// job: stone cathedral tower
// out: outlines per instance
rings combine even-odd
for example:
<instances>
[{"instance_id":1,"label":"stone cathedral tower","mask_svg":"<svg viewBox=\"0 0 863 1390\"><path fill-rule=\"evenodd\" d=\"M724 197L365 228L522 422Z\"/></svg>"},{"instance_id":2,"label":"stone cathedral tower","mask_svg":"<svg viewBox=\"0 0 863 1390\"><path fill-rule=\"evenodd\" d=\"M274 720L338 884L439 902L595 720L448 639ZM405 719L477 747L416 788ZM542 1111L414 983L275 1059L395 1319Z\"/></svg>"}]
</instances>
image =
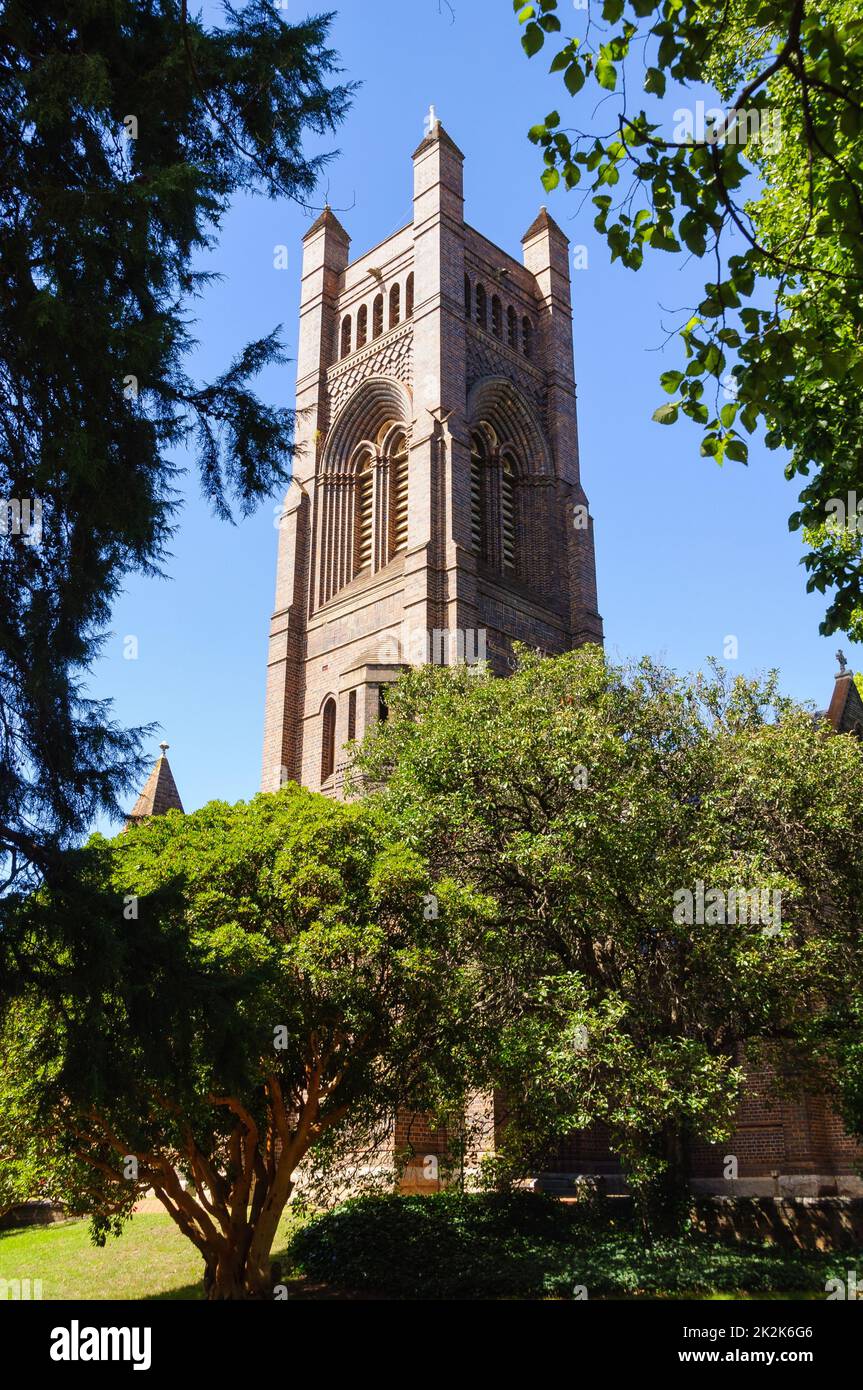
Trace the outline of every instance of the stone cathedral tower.
<instances>
[{"instance_id":1,"label":"stone cathedral tower","mask_svg":"<svg viewBox=\"0 0 863 1390\"><path fill-rule=\"evenodd\" d=\"M503 675L513 638L554 654L603 636L597 607L592 526L579 474L568 240L543 208L523 239L523 265L463 221L463 155L437 121L414 154L413 221L353 262L348 235L328 208L304 236L297 388L297 461L280 522L277 585L269 653L262 788L271 791L288 778L336 795L341 784L342 749L384 711L386 687L408 664L485 657Z\"/></svg>"}]
</instances>

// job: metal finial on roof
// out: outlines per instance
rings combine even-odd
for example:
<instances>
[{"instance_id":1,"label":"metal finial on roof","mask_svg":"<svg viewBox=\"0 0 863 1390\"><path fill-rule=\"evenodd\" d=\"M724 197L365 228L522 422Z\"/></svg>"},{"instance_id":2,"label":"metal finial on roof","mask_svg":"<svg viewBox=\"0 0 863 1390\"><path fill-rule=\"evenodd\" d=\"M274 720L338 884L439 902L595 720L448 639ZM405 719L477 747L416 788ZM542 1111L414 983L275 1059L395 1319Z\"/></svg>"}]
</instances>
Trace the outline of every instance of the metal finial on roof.
<instances>
[{"instance_id":1,"label":"metal finial on roof","mask_svg":"<svg viewBox=\"0 0 863 1390\"><path fill-rule=\"evenodd\" d=\"M847 659L841 648L837 651L836 655L840 668L838 675L843 675L846 673L847 663Z\"/></svg>"},{"instance_id":2,"label":"metal finial on roof","mask_svg":"<svg viewBox=\"0 0 863 1390\"><path fill-rule=\"evenodd\" d=\"M435 106L431 104L425 120L425 135L430 136L433 132L438 120L436 113Z\"/></svg>"},{"instance_id":3,"label":"metal finial on roof","mask_svg":"<svg viewBox=\"0 0 863 1390\"><path fill-rule=\"evenodd\" d=\"M159 746L163 756L165 756L170 745L166 742L162 741Z\"/></svg>"}]
</instances>

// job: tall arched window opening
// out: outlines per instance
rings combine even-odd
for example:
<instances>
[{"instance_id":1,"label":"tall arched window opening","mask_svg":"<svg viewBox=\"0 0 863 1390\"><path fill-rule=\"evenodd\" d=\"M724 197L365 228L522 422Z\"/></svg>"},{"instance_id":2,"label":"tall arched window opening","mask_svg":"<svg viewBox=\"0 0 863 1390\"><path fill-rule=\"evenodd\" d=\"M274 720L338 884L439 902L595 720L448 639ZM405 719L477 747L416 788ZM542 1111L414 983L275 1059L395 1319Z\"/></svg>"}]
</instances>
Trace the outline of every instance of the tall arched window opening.
<instances>
[{"instance_id":1,"label":"tall arched window opening","mask_svg":"<svg viewBox=\"0 0 863 1390\"><path fill-rule=\"evenodd\" d=\"M349 741L355 740L356 736L356 720L357 698L356 690L350 690L348 700L347 735Z\"/></svg>"},{"instance_id":2,"label":"tall arched window opening","mask_svg":"<svg viewBox=\"0 0 863 1390\"><path fill-rule=\"evenodd\" d=\"M409 319L412 318L414 310L414 276L411 272L407 277L406 286L405 318Z\"/></svg>"},{"instance_id":3,"label":"tall arched window opening","mask_svg":"<svg viewBox=\"0 0 863 1390\"><path fill-rule=\"evenodd\" d=\"M473 300L472 297L472 287L470 277L465 273L464 280L464 302L465 316L469 321L472 317Z\"/></svg>"},{"instance_id":4,"label":"tall arched window opening","mask_svg":"<svg viewBox=\"0 0 863 1390\"><path fill-rule=\"evenodd\" d=\"M533 356L533 330L531 321L526 315L522 321L522 343L524 356L529 359Z\"/></svg>"},{"instance_id":5,"label":"tall arched window opening","mask_svg":"<svg viewBox=\"0 0 863 1390\"><path fill-rule=\"evenodd\" d=\"M358 464L356 479L355 544L355 573L370 568L372 557L373 522L373 471L371 458L367 453Z\"/></svg>"},{"instance_id":6,"label":"tall arched window opening","mask_svg":"<svg viewBox=\"0 0 863 1390\"><path fill-rule=\"evenodd\" d=\"M406 549L408 540L408 507L409 495L407 442L404 435L399 435L393 446L390 461L391 507L391 533L390 556Z\"/></svg>"},{"instance_id":7,"label":"tall arched window opening","mask_svg":"<svg viewBox=\"0 0 863 1390\"><path fill-rule=\"evenodd\" d=\"M470 472L471 536L474 550L478 557L482 556L483 548L483 464L484 452L480 441L474 436L471 441Z\"/></svg>"},{"instance_id":8,"label":"tall arched window opening","mask_svg":"<svg viewBox=\"0 0 863 1390\"><path fill-rule=\"evenodd\" d=\"M507 343L510 348L517 349L518 345L518 334L517 315L514 308L510 306L507 311Z\"/></svg>"},{"instance_id":9,"label":"tall arched window opening","mask_svg":"<svg viewBox=\"0 0 863 1390\"><path fill-rule=\"evenodd\" d=\"M359 348L366 344L368 333L368 308L364 305L359 308L357 319L356 346Z\"/></svg>"},{"instance_id":10,"label":"tall arched window opening","mask_svg":"<svg viewBox=\"0 0 863 1390\"><path fill-rule=\"evenodd\" d=\"M324 784L333 775L335 763L336 702L331 696L325 703L322 713L321 752L321 780Z\"/></svg>"},{"instance_id":11,"label":"tall arched window opening","mask_svg":"<svg viewBox=\"0 0 863 1390\"><path fill-rule=\"evenodd\" d=\"M399 324L400 320L400 285L397 283L392 286L390 291L389 302L389 328L393 328Z\"/></svg>"},{"instance_id":12,"label":"tall arched window opening","mask_svg":"<svg viewBox=\"0 0 863 1390\"><path fill-rule=\"evenodd\" d=\"M375 339L383 333L384 319L384 303L383 294L376 295L373 305L373 339Z\"/></svg>"},{"instance_id":13,"label":"tall arched window opening","mask_svg":"<svg viewBox=\"0 0 863 1390\"><path fill-rule=\"evenodd\" d=\"M499 297L495 295L492 300L492 331L497 338L502 338L502 306Z\"/></svg>"},{"instance_id":14,"label":"tall arched window opening","mask_svg":"<svg viewBox=\"0 0 863 1390\"><path fill-rule=\"evenodd\" d=\"M477 284L476 289L476 323L485 330L487 327L487 298L485 289L482 284Z\"/></svg>"},{"instance_id":15,"label":"tall arched window opening","mask_svg":"<svg viewBox=\"0 0 863 1390\"><path fill-rule=\"evenodd\" d=\"M516 479L514 466L508 458L504 460L501 475L501 551L503 573L514 574L516 570Z\"/></svg>"},{"instance_id":16,"label":"tall arched window opening","mask_svg":"<svg viewBox=\"0 0 863 1390\"><path fill-rule=\"evenodd\" d=\"M342 320L341 333L340 356L343 358L350 354L351 350L351 346L352 324L350 315L346 315Z\"/></svg>"}]
</instances>

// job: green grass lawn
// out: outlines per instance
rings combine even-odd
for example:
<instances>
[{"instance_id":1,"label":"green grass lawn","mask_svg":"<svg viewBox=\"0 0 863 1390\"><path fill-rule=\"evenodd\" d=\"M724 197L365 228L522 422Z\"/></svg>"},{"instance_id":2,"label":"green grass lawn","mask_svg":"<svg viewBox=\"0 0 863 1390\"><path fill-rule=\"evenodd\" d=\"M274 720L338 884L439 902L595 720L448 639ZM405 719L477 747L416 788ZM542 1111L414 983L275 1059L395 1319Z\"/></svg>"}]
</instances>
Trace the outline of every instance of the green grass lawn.
<instances>
[{"instance_id":1,"label":"green grass lawn","mask_svg":"<svg viewBox=\"0 0 863 1390\"><path fill-rule=\"evenodd\" d=\"M0 1279L41 1279L43 1300L178 1299L203 1299L203 1263L200 1256L167 1214L139 1213L128 1223L119 1239L110 1238L102 1249L91 1245L88 1222L79 1218L48 1226L33 1226L0 1232ZM284 1251L294 1221L284 1217L274 1248L287 1269Z\"/></svg>"},{"instance_id":2,"label":"green grass lawn","mask_svg":"<svg viewBox=\"0 0 863 1390\"><path fill-rule=\"evenodd\" d=\"M647 1252L636 1232L614 1219L584 1226L576 1213L550 1199L524 1195L465 1198L453 1194L431 1198L396 1197L360 1200L305 1224L294 1210L284 1217L273 1248L291 1299L569 1299L582 1284L593 1298L824 1298L826 1276L848 1267L849 1256L785 1253L766 1247L736 1248L700 1236L664 1243ZM0 1279L41 1280L43 1300L203 1300L203 1260L165 1213L135 1214L120 1236L99 1249L90 1243L88 1222L79 1219L0 1232Z\"/></svg>"}]
</instances>

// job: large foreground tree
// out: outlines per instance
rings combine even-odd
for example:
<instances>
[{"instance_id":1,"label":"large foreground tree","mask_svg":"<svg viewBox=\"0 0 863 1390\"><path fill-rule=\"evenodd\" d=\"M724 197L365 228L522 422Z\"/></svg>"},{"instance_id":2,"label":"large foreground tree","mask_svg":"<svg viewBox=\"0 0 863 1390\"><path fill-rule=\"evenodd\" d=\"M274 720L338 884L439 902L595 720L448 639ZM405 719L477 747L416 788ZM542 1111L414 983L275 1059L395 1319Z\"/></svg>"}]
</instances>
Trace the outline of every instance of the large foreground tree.
<instances>
[{"instance_id":1,"label":"large foreground tree","mask_svg":"<svg viewBox=\"0 0 863 1390\"><path fill-rule=\"evenodd\" d=\"M16 1136L19 1159L36 1165L50 1192L93 1217L98 1240L117 1230L137 1199L151 1188L204 1260L210 1299L266 1298L272 1290L271 1248L301 1162L325 1162L338 1135L342 1150L385 1131L401 1103L421 1108L464 1086L465 1048L474 1028L471 975L458 939L475 911L469 897L449 883L432 883L422 858L394 839L379 811L341 804L294 787L235 806L215 802L186 818L172 811L108 842L98 838L76 854L78 887L72 897L43 888L25 907L14 928L43 962L37 977L7 1009L0 1028L0 1136Z\"/></svg>"},{"instance_id":2,"label":"large foreground tree","mask_svg":"<svg viewBox=\"0 0 863 1390\"><path fill-rule=\"evenodd\" d=\"M680 322L684 359L661 379L671 398L653 417L668 425L684 414L703 428L702 456L747 462L747 436L763 426L768 447L787 451L786 477L805 479L790 525L806 529L808 588L832 592L821 631L847 630L854 640L863 640L863 435L859 405L863 366L863 17L855 0L600 0L574 9L555 0L513 1L527 54L547 57L562 89L549 102L556 107L529 134L544 152L546 189L584 187L596 209L595 225L622 264L636 271L652 250L706 258L710 275L702 298Z\"/></svg>"},{"instance_id":3,"label":"large foreground tree","mask_svg":"<svg viewBox=\"0 0 863 1390\"><path fill-rule=\"evenodd\" d=\"M351 88L338 83L326 16L291 24L266 0L225 7L223 24L211 28L189 13L186 0L4 0L0 7L0 344L0 890L61 870L60 850L90 825L96 812L118 813L118 799L140 775L136 736L113 725L108 707L86 698L85 680L121 582L130 571L154 573L164 558L172 527L176 449L187 445L198 463L204 493L220 515L247 511L289 476L293 414L259 400L250 382L265 364L282 360L278 331L247 345L240 344L220 375L206 383L189 377L190 302L208 278L194 267L215 242L232 195L242 190L305 201L328 156L305 154L305 138L333 131L349 104Z\"/></svg>"},{"instance_id":4,"label":"large foreground tree","mask_svg":"<svg viewBox=\"0 0 863 1390\"><path fill-rule=\"evenodd\" d=\"M589 647L552 659L523 653L512 677L500 681L467 668L425 668L407 673L389 700L389 716L359 750L358 769L408 837L441 872L494 900L496 927L476 939L483 995L501 1019L491 1071L509 1104L509 1133L502 1136L502 1153L529 1170L555 1138L601 1120L609 1126L613 1146L650 1219L682 1191L691 1140L717 1141L729 1135L740 1090L742 1053L764 1056L799 1087L813 1075L836 1096L841 1078L828 1063L838 1036L847 1036L854 994L863 973L863 749L852 736L832 736L806 711L779 697L775 681L730 683L719 673L686 681L647 661L628 669L608 663L599 648Z\"/></svg>"}]
</instances>

